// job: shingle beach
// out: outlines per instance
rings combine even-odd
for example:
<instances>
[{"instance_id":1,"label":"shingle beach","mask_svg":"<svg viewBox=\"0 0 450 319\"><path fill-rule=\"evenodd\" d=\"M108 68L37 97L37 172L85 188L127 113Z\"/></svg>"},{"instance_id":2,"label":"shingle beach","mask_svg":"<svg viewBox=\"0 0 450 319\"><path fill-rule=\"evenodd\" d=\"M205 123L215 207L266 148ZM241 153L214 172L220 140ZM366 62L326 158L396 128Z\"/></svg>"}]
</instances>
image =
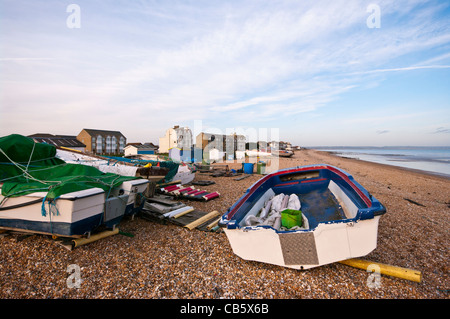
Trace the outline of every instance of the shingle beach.
<instances>
[{"instance_id":1,"label":"shingle beach","mask_svg":"<svg viewBox=\"0 0 450 319\"><path fill-rule=\"evenodd\" d=\"M280 158L280 168L323 163L334 165L348 172L387 208L387 213L381 217L378 230L378 244L375 250L363 258L367 260L416 270L422 272L422 279L420 283L383 275L378 286L374 288L368 285L368 272L338 263L301 271L262 263L243 260L234 254L224 233L191 230L172 224L164 224L138 217L124 219L119 226L120 230L134 236L115 235L68 251L49 236L10 234L0 238L0 299L42 299L46 298L89 299L155 299L167 298L184 299L242 298L250 299L449 299L449 263L450 179L430 174L352 159L338 157L328 153L311 150L300 150L292 158ZM223 214L261 175L256 174L239 182L229 177L213 177L207 174L196 174L196 180L212 180L216 183L202 188L219 192L222 196L209 202L190 202L196 209L206 211L217 210ZM80 267L81 284L79 288L69 288L68 283L68 266L74 264Z\"/></svg>"}]
</instances>

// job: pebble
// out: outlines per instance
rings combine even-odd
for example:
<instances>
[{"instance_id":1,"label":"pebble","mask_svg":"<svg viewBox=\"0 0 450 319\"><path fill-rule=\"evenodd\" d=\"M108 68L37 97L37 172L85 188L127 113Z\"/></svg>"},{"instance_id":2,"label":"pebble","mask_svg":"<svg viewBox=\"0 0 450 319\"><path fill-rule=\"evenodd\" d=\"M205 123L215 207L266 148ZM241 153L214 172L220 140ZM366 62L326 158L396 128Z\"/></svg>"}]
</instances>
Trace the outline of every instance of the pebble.
<instances>
[{"instance_id":1,"label":"pebble","mask_svg":"<svg viewBox=\"0 0 450 319\"><path fill-rule=\"evenodd\" d=\"M377 249L363 258L376 262L414 269L422 272L423 280L419 283L382 275L380 288L370 288L367 284L368 272L337 263L301 271L263 263L243 260L234 255L224 232L211 233L187 229L171 224L164 225L138 217L133 219L125 218L118 227L122 230L135 236L131 237L118 234L68 251L48 236L34 234L23 239L14 233L0 238L0 299L36 299L47 298L89 299L156 298L193 299L211 298L224 299L272 299L327 299L331 298L348 299L397 299L401 298L448 299L449 281L449 240L448 233L450 217L450 180L407 170L350 159L336 157L324 152L302 150L296 152L295 157L280 160L280 168L321 163L327 163L344 169L387 207L387 213L380 218ZM209 202L194 202L195 208L206 212L217 210L223 213L261 176L256 174L239 182L232 177L213 177L203 174L196 174L196 180L212 180L217 183L202 188L219 192L222 196ZM77 288L67 286L71 274L67 272L67 267L73 264L80 266L81 285ZM403 199L408 198L425 205L420 207ZM230 164L230 168L240 168L241 164Z\"/></svg>"}]
</instances>

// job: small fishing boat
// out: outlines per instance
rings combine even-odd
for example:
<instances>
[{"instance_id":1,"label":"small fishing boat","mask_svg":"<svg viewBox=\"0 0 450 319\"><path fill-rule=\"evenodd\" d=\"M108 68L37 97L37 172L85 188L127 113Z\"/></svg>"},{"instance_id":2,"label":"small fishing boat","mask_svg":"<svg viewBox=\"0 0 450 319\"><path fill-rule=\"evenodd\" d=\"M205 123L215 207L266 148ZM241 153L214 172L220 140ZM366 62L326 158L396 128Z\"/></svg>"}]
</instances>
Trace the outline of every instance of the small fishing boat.
<instances>
[{"instance_id":1,"label":"small fishing boat","mask_svg":"<svg viewBox=\"0 0 450 319\"><path fill-rule=\"evenodd\" d=\"M105 173L94 167L80 164L67 163L63 160L56 157L56 148L52 145L36 143L31 139L17 134L0 138L0 228L47 234L64 237L79 237L88 235L102 225L113 229L126 214L133 215L145 202L140 199L148 185L149 181L135 176L124 176L112 173Z\"/></svg>"},{"instance_id":2,"label":"small fishing boat","mask_svg":"<svg viewBox=\"0 0 450 319\"><path fill-rule=\"evenodd\" d=\"M103 189L97 188L90 189L64 194L54 201L46 201L47 192L37 192L15 197L6 197L0 194L0 200L2 204L0 207L0 229L18 230L35 233L48 234L64 237L80 237L88 234L93 231L105 222L109 225L119 218L116 213L111 219L109 215L104 215L105 197L105 193Z\"/></svg>"},{"instance_id":3,"label":"small fishing boat","mask_svg":"<svg viewBox=\"0 0 450 319\"><path fill-rule=\"evenodd\" d=\"M275 156L282 157L292 157L294 154L294 152L289 150L272 150L271 154Z\"/></svg>"},{"instance_id":4,"label":"small fishing boat","mask_svg":"<svg viewBox=\"0 0 450 319\"><path fill-rule=\"evenodd\" d=\"M234 253L243 259L273 264L296 269L307 269L347 259L366 255L376 248L379 218L386 212L385 207L347 173L339 168L324 164L318 165L302 166L280 170L265 176L249 187L245 194L224 213L219 223L224 230Z\"/></svg>"},{"instance_id":5,"label":"small fishing boat","mask_svg":"<svg viewBox=\"0 0 450 319\"><path fill-rule=\"evenodd\" d=\"M145 202L145 193L149 183L149 179L137 179L133 180L124 181L120 186L114 188L111 193L112 196L119 197L125 195L127 198L125 205L125 210L124 215L127 216L134 215L140 211L143 207Z\"/></svg>"}]
</instances>

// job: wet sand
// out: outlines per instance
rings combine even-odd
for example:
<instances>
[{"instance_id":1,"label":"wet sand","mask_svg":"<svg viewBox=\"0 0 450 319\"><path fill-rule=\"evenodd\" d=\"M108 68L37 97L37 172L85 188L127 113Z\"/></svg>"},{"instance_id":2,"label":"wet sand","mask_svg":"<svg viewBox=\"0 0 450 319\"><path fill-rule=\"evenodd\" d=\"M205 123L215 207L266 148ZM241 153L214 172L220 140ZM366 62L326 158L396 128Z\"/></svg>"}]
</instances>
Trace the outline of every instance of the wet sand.
<instances>
[{"instance_id":1,"label":"wet sand","mask_svg":"<svg viewBox=\"0 0 450 319\"><path fill-rule=\"evenodd\" d=\"M13 234L0 238L0 298L36 299L47 298L90 299L116 298L159 299L164 298L187 299L239 298L266 299L449 299L449 261L450 179L391 166L338 157L327 153L311 150L296 151L293 158L280 158L280 168L323 163L336 166L348 172L387 208L387 213L381 217L378 232L378 244L376 249L363 259L417 270L422 273L422 283L382 275L379 288L370 288L367 283L369 274L365 271L337 263L302 271L256 262L243 260L234 255L224 233L215 233L190 230L171 224L164 225L138 217L124 219L119 226L121 230L135 236L116 235L69 251L56 243L51 237L42 235L24 236ZM222 197L206 203L188 202L197 209L207 211L218 210L223 213L262 175L255 175L237 182L231 177L212 177L207 174L196 174L196 180L214 180L215 184L201 187L207 190L218 191ZM67 267L72 264L80 265L81 288L69 288L67 282L69 275ZM242 164L233 164L232 168L239 168Z\"/></svg>"}]
</instances>

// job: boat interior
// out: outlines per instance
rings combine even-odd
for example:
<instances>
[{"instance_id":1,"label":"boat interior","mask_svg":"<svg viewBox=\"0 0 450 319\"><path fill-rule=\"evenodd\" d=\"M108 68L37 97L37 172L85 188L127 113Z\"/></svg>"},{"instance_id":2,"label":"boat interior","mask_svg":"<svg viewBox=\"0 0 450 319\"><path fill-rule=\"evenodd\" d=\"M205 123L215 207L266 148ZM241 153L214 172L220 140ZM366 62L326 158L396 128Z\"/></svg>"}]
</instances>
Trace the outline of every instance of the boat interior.
<instances>
[{"instance_id":1,"label":"boat interior","mask_svg":"<svg viewBox=\"0 0 450 319\"><path fill-rule=\"evenodd\" d=\"M302 214L307 218L309 231L316 228L319 223L341 221L356 218L359 208L367 208L367 205L348 183L339 175L331 171L324 169L317 169L271 176L259 185L253 185L250 189L250 195L241 205L234 216L235 220L241 227L245 227L244 220L251 215L257 216L262 208L268 200L277 195L282 193L286 195L296 194L300 201Z\"/></svg>"}]
</instances>

